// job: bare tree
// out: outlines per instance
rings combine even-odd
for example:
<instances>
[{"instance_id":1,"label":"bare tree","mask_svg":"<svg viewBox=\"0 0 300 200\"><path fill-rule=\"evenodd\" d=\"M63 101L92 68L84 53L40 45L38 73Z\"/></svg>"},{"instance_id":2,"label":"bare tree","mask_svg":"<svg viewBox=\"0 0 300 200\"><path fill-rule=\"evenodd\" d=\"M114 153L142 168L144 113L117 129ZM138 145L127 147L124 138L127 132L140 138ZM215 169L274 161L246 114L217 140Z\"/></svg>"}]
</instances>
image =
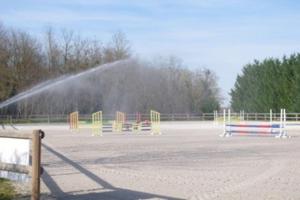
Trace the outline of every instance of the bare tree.
<instances>
[{"instance_id":1,"label":"bare tree","mask_svg":"<svg viewBox=\"0 0 300 200\"><path fill-rule=\"evenodd\" d=\"M50 27L46 30L45 37L46 41L45 44L46 52L47 66L51 77L52 76L57 76L57 75L62 73L61 70L61 60L60 62L61 51L55 37L55 34L52 28Z\"/></svg>"},{"instance_id":2,"label":"bare tree","mask_svg":"<svg viewBox=\"0 0 300 200\"><path fill-rule=\"evenodd\" d=\"M106 113L113 113L118 109L129 113L140 112L149 112L152 108L164 113L193 113L210 112L220 106L220 94L215 74L211 71L206 69L196 70L189 70L179 58L174 56L157 58L147 62L136 58L132 58L130 44L123 32L116 32L108 45L104 45L98 40L91 40L75 34L71 31L64 30L58 36L51 27L45 33L45 40L39 41L29 34L18 30L9 30L0 24L0 101L4 100L43 81L63 75L80 72L104 63L125 59L127 61L122 61L105 71L96 71L91 75L82 77L26 99L0 112L17 114L25 116L35 114L66 114L78 109L81 113L90 113L101 109Z\"/></svg>"},{"instance_id":3,"label":"bare tree","mask_svg":"<svg viewBox=\"0 0 300 200\"><path fill-rule=\"evenodd\" d=\"M75 32L64 29L61 31L62 37L63 42L62 40L63 59L63 63L64 67L63 67L67 72L76 71L76 69L74 69L74 65L73 67L70 62L71 58L71 52L73 48L73 39L74 33Z\"/></svg>"}]
</instances>

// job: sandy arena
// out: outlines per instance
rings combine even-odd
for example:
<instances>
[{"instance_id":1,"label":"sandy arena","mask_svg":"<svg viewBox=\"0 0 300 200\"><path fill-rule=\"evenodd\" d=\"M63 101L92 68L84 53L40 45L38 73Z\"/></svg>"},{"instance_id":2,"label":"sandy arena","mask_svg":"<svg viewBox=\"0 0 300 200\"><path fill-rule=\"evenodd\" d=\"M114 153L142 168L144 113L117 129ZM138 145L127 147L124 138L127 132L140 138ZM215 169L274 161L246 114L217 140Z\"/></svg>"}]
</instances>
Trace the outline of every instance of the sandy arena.
<instances>
[{"instance_id":1,"label":"sandy arena","mask_svg":"<svg viewBox=\"0 0 300 200\"><path fill-rule=\"evenodd\" d=\"M211 122L162 122L162 136L152 136L145 132L140 134L126 133L104 133L103 137L91 136L91 129L83 129L78 133L71 132L66 125L26 126L18 127L22 130L32 130L32 128L39 128L45 130L46 136L43 140L42 159L44 170L42 188L42 193L49 193L52 199L105 199L109 200L118 199L122 200L147 199L189 199L193 200L220 199L224 200L243 199L300 199L300 151L300 127L290 127L287 133L293 137L289 139L278 139L271 137L236 137L222 138L218 136L223 132L222 125L216 125Z\"/></svg>"}]
</instances>

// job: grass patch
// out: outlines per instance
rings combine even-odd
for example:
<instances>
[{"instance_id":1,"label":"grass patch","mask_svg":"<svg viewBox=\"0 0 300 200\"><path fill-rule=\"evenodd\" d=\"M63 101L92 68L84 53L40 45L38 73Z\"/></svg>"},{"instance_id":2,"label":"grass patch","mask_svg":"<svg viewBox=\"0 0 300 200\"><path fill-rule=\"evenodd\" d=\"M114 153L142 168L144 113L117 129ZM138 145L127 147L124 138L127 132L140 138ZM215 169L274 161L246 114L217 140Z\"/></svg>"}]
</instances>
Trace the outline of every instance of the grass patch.
<instances>
[{"instance_id":1,"label":"grass patch","mask_svg":"<svg viewBox=\"0 0 300 200\"><path fill-rule=\"evenodd\" d=\"M16 192L14 187L12 183L8 180L0 178L0 200L9 200L14 199L15 196L16 198Z\"/></svg>"}]
</instances>

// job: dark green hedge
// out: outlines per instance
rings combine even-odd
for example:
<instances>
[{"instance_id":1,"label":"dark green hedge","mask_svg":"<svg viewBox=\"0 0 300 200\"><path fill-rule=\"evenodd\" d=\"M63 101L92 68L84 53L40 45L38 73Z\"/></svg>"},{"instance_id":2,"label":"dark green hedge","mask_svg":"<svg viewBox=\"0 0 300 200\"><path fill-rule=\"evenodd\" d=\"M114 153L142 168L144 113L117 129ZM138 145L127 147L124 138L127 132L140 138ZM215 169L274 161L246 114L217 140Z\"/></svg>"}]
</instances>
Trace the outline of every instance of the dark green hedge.
<instances>
[{"instance_id":1,"label":"dark green hedge","mask_svg":"<svg viewBox=\"0 0 300 200\"><path fill-rule=\"evenodd\" d=\"M283 57L282 59L270 58L260 61L255 60L254 63L246 65L243 69L241 74L238 75L234 86L230 93L231 97L231 105L234 110L245 110L245 112L267 112L272 108L275 112L279 112L281 108L286 108L288 112L300 112L300 53L296 54L293 54L288 57Z\"/></svg>"}]
</instances>

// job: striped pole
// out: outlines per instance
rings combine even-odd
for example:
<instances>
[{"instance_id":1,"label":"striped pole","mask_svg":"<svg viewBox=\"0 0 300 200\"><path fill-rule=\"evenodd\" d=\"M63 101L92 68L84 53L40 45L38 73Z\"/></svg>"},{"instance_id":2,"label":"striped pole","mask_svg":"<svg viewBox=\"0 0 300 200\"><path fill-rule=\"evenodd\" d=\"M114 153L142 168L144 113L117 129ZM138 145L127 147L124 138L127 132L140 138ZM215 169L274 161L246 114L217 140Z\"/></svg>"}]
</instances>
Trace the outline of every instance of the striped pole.
<instances>
[{"instance_id":1,"label":"striped pole","mask_svg":"<svg viewBox=\"0 0 300 200\"><path fill-rule=\"evenodd\" d=\"M214 112L214 121L216 125L218 122L218 111L216 109Z\"/></svg>"},{"instance_id":2,"label":"striped pole","mask_svg":"<svg viewBox=\"0 0 300 200\"><path fill-rule=\"evenodd\" d=\"M214 119L213 120L215 124L216 122L216 116L215 109L213 113L214 115Z\"/></svg>"},{"instance_id":3,"label":"striped pole","mask_svg":"<svg viewBox=\"0 0 300 200\"><path fill-rule=\"evenodd\" d=\"M283 109L281 109L280 112L280 134L282 137L282 131L283 117Z\"/></svg>"},{"instance_id":4,"label":"striped pole","mask_svg":"<svg viewBox=\"0 0 300 200\"><path fill-rule=\"evenodd\" d=\"M273 117L272 113L272 109L270 109L270 125L272 123L272 119Z\"/></svg>"},{"instance_id":5,"label":"striped pole","mask_svg":"<svg viewBox=\"0 0 300 200\"><path fill-rule=\"evenodd\" d=\"M231 124L231 111L232 110L228 109L228 123ZM231 137L231 127L229 127L229 134Z\"/></svg>"},{"instance_id":6,"label":"striped pole","mask_svg":"<svg viewBox=\"0 0 300 200\"><path fill-rule=\"evenodd\" d=\"M286 137L285 127L286 125L286 109L284 109L283 112L284 112L283 115L284 119L282 120L284 121L283 124L283 137Z\"/></svg>"},{"instance_id":7,"label":"striped pole","mask_svg":"<svg viewBox=\"0 0 300 200\"><path fill-rule=\"evenodd\" d=\"M226 136L227 132L226 134L226 111L224 108L223 113L223 118L224 128L224 132L223 136Z\"/></svg>"},{"instance_id":8,"label":"striped pole","mask_svg":"<svg viewBox=\"0 0 300 200\"><path fill-rule=\"evenodd\" d=\"M286 124L286 109L284 109L284 128Z\"/></svg>"}]
</instances>

